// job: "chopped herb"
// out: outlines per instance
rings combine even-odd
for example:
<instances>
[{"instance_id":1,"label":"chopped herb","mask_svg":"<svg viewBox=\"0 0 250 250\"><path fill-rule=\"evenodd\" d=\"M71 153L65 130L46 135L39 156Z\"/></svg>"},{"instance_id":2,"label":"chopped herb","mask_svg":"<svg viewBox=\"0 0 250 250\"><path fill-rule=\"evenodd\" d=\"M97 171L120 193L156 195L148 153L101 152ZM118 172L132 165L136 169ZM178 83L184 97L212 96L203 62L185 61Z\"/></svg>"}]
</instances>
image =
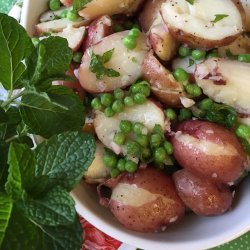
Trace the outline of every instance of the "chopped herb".
<instances>
[{"instance_id":1,"label":"chopped herb","mask_svg":"<svg viewBox=\"0 0 250 250\"><path fill-rule=\"evenodd\" d=\"M86 5L92 1L93 0L74 0L73 3L73 11L77 12L85 8Z\"/></svg>"},{"instance_id":2,"label":"chopped herb","mask_svg":"<svg viewBox=\"0 0 250 250\"><path fill-rule=\"evenodd\" d=\"M226 51L226 55L229 59L236 60L238 59L238 55L234 55L228 48Z\"/></svg>"},{"instance_id":3,"label":"chopped herb","mask_svg":"<svg viewBox=\"0 0 250 250\"><path fill-rule=\"evenodd\" d=\"M212 23L215 23L229 16L226 14L216 14L214 20L213 19Z\"/></svg>"},{"instance_id":4,"label":"chopped herb","mask_svg":"<svg viewBox=\"0 0 250 250\"><path fill-rule=\"evenodd\" d=\"M186 0L189 4L193 5L195 0Z\"/></svg>"},{"instance_id":5,"label":"chopped herb","mask_svg":"<svg viewBox=\"0 0 250 250\"><path fill-rule=\"evenodd\" d=\"M108 68L104 67L104 64L108 62L111 58L113 54L114 50L114 49L107 51L102 55L98 55L91 51L91 57L90 68L91 72L95 73L97 79L102 79L105 75L109 77L119 77L120 75L120 73L110 68Z\"/></svg>"},{"instance_id":6,"label":"chopped herb","mask_svg":"<svg viewBox=\"0 0 250 250\"><path fill-rule=\"evenodd\" d=\"M189 66L187 67L190 67L194 65L195 61L193 59L189 59Z\"/></svg>"}]
</instances>

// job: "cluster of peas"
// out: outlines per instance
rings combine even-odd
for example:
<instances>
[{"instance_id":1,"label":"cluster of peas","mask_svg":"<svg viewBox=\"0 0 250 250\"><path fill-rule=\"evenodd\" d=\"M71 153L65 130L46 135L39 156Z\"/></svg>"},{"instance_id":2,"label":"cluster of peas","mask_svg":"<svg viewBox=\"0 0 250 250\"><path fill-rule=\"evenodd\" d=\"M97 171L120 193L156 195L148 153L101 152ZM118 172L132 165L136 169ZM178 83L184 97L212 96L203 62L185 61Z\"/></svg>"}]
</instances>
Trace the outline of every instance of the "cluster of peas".
<instances>
[{"instance_id":1,"label":"cluster of peas","mask_svg":"<svg viewBox=\"0 0 250 250\"><path fill-rule=\"evenodd\" d=\"M138 159L142 162L146 163L153 162L159 167L164 167L170 160L169 156L173 153L173 147L171 143L165 139L164 133L160 125L155 125L153 131L150 135L147 129L142 123L138 122L133 122L126 120L122 120L119 125L119 130L115 134L113 140L117 145L124 146L127 156L124 158L119 158L116 154L109 150L106 150L103 159L104 165L111 169L111 176L116 177L121 172L126 171L132 173L136 171L138 167L137 163L131 160L131 158Z\"/></svg>"},{"instance_id":2,"label":"cluster of peas","mask_svg":"<svg viewBox=\"0 0 250 250\"><path fill-rule=\"evenodd\" d=\"M129 32L127 36L124 38L123 39L123 43L125 47L131 50L134 50L132 49L136 48L137 44L137 39L138 39L140 35L140 31L139 28L132 28Z\"/></svg>"},{"instance_id":3,"label":"cluster of peas","mask_svg":"<svg viewBox=\"0 0 250 250\"><path fill-rule=\"evenodd\" d=\"M63 11L60 15L60 18L67 18L71 21L76 21L79 17L78 13L73 11L74 10L67 11L69 10L67 10ZM61 4L60 0L50 0L49 3L49 9L53 11L59 10L61 6Z\"/></svg>"},{"instance_id":4,"label":"cluster of peas","mask_svg":"<svg viewBox=\"0 0 250 250\"><path fill-rule=\"evenodd\" d=\"M93 109L98 110L103 110L105 115L105 116L110 117L114 116L117 112L118 113L122 112L125 108L126 107L130 107L136 104L144 104L147 100L147 98L150 94L150 87L148 82L146 81L141 81L135 83L131 85L129 91L126 91L119 88L113 91L115 92L111 93L107 93L101 94L102 95L96 97L91 101L91 105Z\"/></svg>"}]
</instances>

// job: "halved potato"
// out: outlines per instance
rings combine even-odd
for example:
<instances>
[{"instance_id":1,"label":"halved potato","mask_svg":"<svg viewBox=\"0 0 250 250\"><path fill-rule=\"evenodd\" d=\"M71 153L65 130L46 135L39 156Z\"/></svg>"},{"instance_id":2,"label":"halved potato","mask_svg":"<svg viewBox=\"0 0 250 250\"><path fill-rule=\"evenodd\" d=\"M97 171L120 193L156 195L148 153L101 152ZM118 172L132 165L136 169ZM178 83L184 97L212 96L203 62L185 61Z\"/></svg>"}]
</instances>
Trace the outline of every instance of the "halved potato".
<instances>
[{"instance_id":1,"label":"halved potato","mask_svg":"<svg viewBox=\"0 0 250 250\"><path fill-rule=\"evenodd\" d=\"M209 49L229 44L239 36L243 30L243 23L241 13L242 15L243 10L242 6L230 0L223 0L217 1L215 5L209 0L195 0L193 4L191 4L185 0L178 0L174 1L167 1L161 5L161 13L164 20L168 26L171 33L177 40L184 44L188 44L191 48L200 48ZM215 22L216 15L221 18L223 14L225 17ZM241 7L242 12L239 11Z\"/></svg>"},{"instance_id":2,"label":"halved potato","mask_svg":"<svg viewBox=\"0 0 250 250\"><path fill-rule=\"evenodd\" d=\"M95 158L94 159L92 163L84 174L85 181L89 183L100 183L104 181L109 176L110 170L104 165L103 160L103 156L105 151L104 146L101 142L97 141L96 144Z\"/></svg>"},{"instance_id":3,"label":"halved potato","mask_svg":"<svg viewBox=\"0 0 250 250\"><path fill-rule=\"evenodd\" d=\"M113 90L117 88L122 88L127 86L131 84L140 77L142 76L142 66L144 58L149 48L147 44L146 36L142 32L140 36L137 41L137 47L132 50L126 48L123 43L123 38L127 36L128 31L122 31L124 32L115 33L102 39L100 43L94 45L84 53L82 63L79 69L79 79L81 84L84 89L91 93L95 93L108 92ZM110 60L104 66L107 68L111 68L116 71L120 73L120 77L111 77L105 76L101 79L97 79L96 74L91 72L90 68L91 56L91 49L95 54L102 55L108 51L114 49L113 55Z\"/></svg>"},{"instance_id":4,"label":"halved potato","mask_svg":"<svg viewBox=\"0 0 250 250\"><path fill-rule=\"evenodd\" d=\"M71 26L75 28L77 28L88 24L89 22L80 18L73 22L67 19L68 18L62 18L64 19L59 19L51 21L40 23L36 25L36 30L39 36L40 34L47 32L60 32L68 26L70 25Z\"/></svg>"},{"instance_id":5,"label":"halved potato","mask_svg":"<svg viewBox=\"0 0 250 250\"><path fill-rule=\"evenodd\" d=\"M180 97L185 96L185 95L182 84L176 81L171 72L166 69L156 58L151 51L147 55L144 60L143 65L142 71L143 73L143 78L149 82L150 84L151 89L153 93L158 99L158 100L167 105L173 107L177 107L181 106L181 101Z\"/></svg>"},{"instance_id":6,"label":"halved potato","mask_svg":"<svg viewBox=\"0 0 250 250\"><path fill-rule=\"evenodd\" d=\"M218 53L220 57L225 57L227 56L227 52L229 51L234 55L246 54L250 53L250 38L247 34L243 34L240 36L234 41L230 44L226 46L220 47L218 49ZM250 15L250 12L249 13Z\"/></svg>"},{"instance_id":7,"label":"halved potato","mask_svg":"<svg viewBox=\"0 0 250 250\"><path fill-rule=\"evenodd\" d=\"M100 111L96 111L96 114L94 120L94 125L97 136L102 143L107 147L111 149L118 154L124 152L124 148L114 143L113 140L114 135L119 129L119 125L121 120L128 120L134 122L139 122L143 123L146 128L147 128L150 133L156 124L159 124L165 131L165 125L166 127L165 121L164 114L161 108L160 108L152 101L148 100L145 104L140 105L136 105L130 108L126 108L123 112L117 114L113 117L106 117L104 113Z\"/></svg>"},{"instance_id":8,"label":"halved potato","mask_svg":"<svg viewBox=\"0 0 250 250\"><path fill-rule=\"evenodd\" d=\"M71 26L69 26L62 30L62 32L54 33L50 34L53 36L59 36L63 38L67 39L69 47L73 50L73 52L77 51L80 47L82 44L85 34L86 29L83 25L83 27L75 28Z\"/></svg>"},{"instance_id":9,"label":"halved potato","mask_svg":"<svg viewBox=\"0 0 250 250\"><path fill-rule=\"evenodd\" d=\"M142 0L123 0L122 2L119 0L93 0L86 4L84 8L83 9L79 11L79 15L88 20L93 20L101 16L106 15L110 15L121 14L121 13L125 14L129 14L135 12L140 4L142 3Z\"/></svg>"},{"instance_id":10,"label":"halved potato","mask_svg":"<svg viewBox=\"0 0 250 250\"><path fill-rule=\"evenodd\" d=\"M250 64L242 62L219 58L211 58L198 65L195 72L195 78L197 83L202 89L204 94L208 95L209 97L217 102L223 103L231 106L235 108L239 113L246 114L250 114Z\"/></svg>"},{"instance_id":11,"label":"halved potato","mask_svg":"<svg viewBox=\"0 0 250 250\"><path fill-rule=\"evenodd\" d=\"M248 32L250 32L250 0L239 0L239 1L242 5L245 12L245 30Z\"/></svg>"}]
</instances>

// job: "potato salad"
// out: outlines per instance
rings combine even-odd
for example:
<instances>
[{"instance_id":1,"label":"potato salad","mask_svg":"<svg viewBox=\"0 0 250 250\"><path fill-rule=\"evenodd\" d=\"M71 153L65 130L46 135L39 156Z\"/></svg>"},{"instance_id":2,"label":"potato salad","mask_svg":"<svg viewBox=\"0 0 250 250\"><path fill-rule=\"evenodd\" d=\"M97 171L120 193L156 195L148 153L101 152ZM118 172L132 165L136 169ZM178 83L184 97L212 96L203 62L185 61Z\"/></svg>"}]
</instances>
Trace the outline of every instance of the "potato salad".
<instances>
[{"instance_id":1,"label":"potato salad","mask_svg":"<svg viewBox=\"0 0 250 250\"><path fill-rule=\"evenodd\" d=\"M241 182L248 178L250 147L250 0L244 0L100 0L51 0L47 2L50 9L40 16L40 20L36 27L36 35L32 40L36 47L47 37L58 36L67 39L68 45L74 53L66 80L54 80L53 84L66 86L78 94L86 108L87 115L83 130L92 133L96 140L95 158L83 177L86 182L96 187L100 200L100 206L108 207L118 221L128 229L144 233L171 230L170 225L181 222L188 210L200 216L218 216L234 208L234 197Z\"/></svg>"}]
</instances>

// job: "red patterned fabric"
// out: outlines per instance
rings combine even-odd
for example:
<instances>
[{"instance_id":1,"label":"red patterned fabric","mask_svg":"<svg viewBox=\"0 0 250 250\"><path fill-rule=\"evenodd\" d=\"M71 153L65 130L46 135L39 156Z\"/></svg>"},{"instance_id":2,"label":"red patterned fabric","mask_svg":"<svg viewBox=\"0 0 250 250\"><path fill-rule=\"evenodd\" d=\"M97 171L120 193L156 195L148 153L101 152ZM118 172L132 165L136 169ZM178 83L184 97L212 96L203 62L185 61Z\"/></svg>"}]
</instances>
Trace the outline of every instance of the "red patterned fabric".
<instances>
[{"instance_id":1,"label":"red patterned fabric","mask_svg":"<svg viewBox=\"0 0 250 250\"><path fill-rule=\"evenodd\" d=\"M83 229L83 241L82 250L116 250L119 248L122 243L114 239L97 229L83 218L80 217L80 221Z\"/></svg>"}]
</instances>

